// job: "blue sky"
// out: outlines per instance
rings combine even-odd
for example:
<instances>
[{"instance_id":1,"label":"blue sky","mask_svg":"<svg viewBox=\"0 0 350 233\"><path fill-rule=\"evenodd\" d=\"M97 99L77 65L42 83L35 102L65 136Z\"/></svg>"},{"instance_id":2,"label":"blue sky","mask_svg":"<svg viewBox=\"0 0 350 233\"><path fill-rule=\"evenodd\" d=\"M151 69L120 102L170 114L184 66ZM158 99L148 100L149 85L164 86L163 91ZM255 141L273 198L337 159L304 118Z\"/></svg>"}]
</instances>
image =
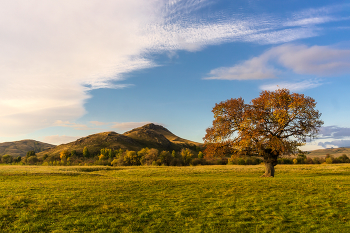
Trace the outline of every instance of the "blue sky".
<instances>
[{"instance_id":1,"label":"blue sky","mask_svg":"<svg viewBox=\"0 0 350 233\"><path fill-rule=\"evenodd\" d=\"M330 147L350 146L350 80L350 3L346 1L304 1L294 0L278 1L170 0L141 0L99 1L95 0L57 1L36 0L28 1L13 0L0 2L0 110L0 142L33 139L55 144L65 143L90 134L111 130L121 133L150 122L161 124L180 137L200 142L213 119L211 111L215 104L226 99L242 97L248 102L263 90L273 90L279 87L288 88L293 92L303 93L314 98L325 123L318 138L305 146L306 150Z\"/></svg>"}]
</instances>

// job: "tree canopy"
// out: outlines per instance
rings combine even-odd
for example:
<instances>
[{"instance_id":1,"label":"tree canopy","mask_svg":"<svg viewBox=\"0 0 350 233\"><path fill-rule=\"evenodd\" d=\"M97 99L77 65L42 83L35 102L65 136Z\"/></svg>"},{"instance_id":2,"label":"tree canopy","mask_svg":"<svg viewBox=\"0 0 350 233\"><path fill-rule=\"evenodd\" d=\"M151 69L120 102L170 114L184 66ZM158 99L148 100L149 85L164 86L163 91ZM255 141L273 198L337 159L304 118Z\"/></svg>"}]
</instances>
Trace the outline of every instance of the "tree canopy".
<instances>
[{"instance_id":1,"label":"tree canopy","mask_svg":"<svg viewBox=\"0 0 350 233\"><path fill-rule=\"evenodd\" d=\"M277 158L284 154L294 153L299 147L305 143L307 138L314 138L317 134L323 122L320 118L321 114L316 108L316 103L313 98L296 93L292 93L287 89L281 89L274 91L262 91L259 97L255 98L247 105L242 98L230 99L215 105L212 111L214 114L213 126L208 128L205 135L204 140L208 147L206 150L208 156L215 154L217 150L221 156L224 147L226 152L228 148L237 153L248 155L258 155L264 158L266 169L264 176L274 176L274 167L277 163Z\"/></svg>"}]
</instances>

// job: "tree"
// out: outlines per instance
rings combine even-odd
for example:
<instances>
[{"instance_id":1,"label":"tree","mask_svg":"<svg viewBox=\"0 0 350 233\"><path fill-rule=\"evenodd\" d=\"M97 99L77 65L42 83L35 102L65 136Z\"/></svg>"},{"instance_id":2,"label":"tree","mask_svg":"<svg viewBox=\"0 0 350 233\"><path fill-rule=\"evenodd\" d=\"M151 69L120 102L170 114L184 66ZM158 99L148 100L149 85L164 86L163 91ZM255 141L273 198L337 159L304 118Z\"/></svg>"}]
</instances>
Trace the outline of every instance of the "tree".
<instances>
[{"instance_id":1,"label":"tree","mask_svg":"<svg viewBox=\"0 0 350 233\"><path fill-rule=\"evenodd\" d=\"M13 157L10 155L6 154L2 156L1 161L4 163L12 163L13 161Z\"/></svg>"},{"instance_id":2,"label":"tree","mask_svg":"<svg viewBox=\"0 0 350 233\"><path fill-rule=\"evenodd\" d=\"M28 151L26 155L27 158L33 156L37 155L36 154L35 151L31 150L33 151Z\"/></svg>"},{"instance_id":3,"label":"tree","mask_svg":"<svg viewBox=\"0 0 350 233\"><path fill-rule=\"evenodd\" d=\"M60 153L60 159L63 160L67 159L70 155L69 151L65 149L66 150L62 150Z\"/></svg>"},{"instance_id":4,"label":"tree","mask_svg":"<svg viewBox=\"0 0 350 233\"><path fill-rule=\"evenodd\" d=\"M141 165L140 160L140 158L135 151L128 151L128 149L125 153L125 155L123 159L125 164L125 165L129 166L136 165Z\"/></svg>"},{"instance_id":5,"label":"tree","mask_svg":"<svg viewBox=\"0 0 350 233\"><path fill-rule=\"evenodd\" d=\"M319 119L321 115L318 110L315 110L316 104L315 100L302 94L292 93L286 89L280 89L275 91L265 91L261 92L260 96L252 100L250 104L245 104L243 98L230 99L215 105L212 111L214 114L213 126L208 128L205 135L204 140L206 144L224 144L231 148L236 153L247 156L259 156L263 157L265 165L265 172L264 177L274 177L274 166L276 166L278 157L285 154L295 153L301 145L305 143L307 138L314 138L317 134L323 122Z\"/></svg>"},{"instance_id":6,"label":"tree","mask_svg":"<svg viewBox=\"0 0 350 233\"><path fill-rule=\"evenodd\" d=\"M193 154L191 150L187 148L185 148L181 150L181 156L185 165L189 165L192 159Z\"/></svg>"},{"instance_id":7,"label":"tree","mask_svg":"<svg viewBox=\"0 0 350 233\"><path fill-rule=\"evenodd\" d=\"M168 167L172 159L172 157L169 151L162 151L159 156L160 160L160 163L163 165L167 165Z\"/></svg>"},{"instance_id":8,"label":"tree","mask_svg":"<svg viewBox=\"0 0 350 233\"><path fill-rule=\"evenodd\" d=\"M86 158L90 157L90 154L88 148L85 146L83 149L83 156Z\"/></svg>"},{"instance_id":9,"label":"tree","mask_svg":"<svg viewBox=\"0 0 350 233\"><path fill-rule=\"evenodd\" d=\"M76 150L72 150L71 153L71 157L73 157L77 156L77 154Z\"/></svg>"},{"instance_id":10,"label":"tree","mask_svg":"<svg viewBox=\"0 0 350 233\"><path fill-rule=\"evenodd\" d=\"M203 157L203 153L200 151L199 150L198 157L200 159L204 158Z\"/></svg>"}]
</instances>

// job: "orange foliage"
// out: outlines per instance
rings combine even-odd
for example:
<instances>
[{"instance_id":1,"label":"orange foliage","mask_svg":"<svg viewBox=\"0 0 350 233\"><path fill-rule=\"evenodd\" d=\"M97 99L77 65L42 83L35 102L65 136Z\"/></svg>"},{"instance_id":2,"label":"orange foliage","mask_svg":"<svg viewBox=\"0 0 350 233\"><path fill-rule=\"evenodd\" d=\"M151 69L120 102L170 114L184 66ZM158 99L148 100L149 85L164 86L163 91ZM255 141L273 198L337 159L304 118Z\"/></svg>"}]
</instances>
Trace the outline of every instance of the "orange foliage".
<instances>
[{"instance_id":1,"label":"orange foliage","mask_svg":"<svg viewBox=\"0 0 350 233\"><path fill-rule=\"evenodd\" d=\"M243 98L230 99L215 105L212 111L214 114L213 126L207 129L204 140L208 148L206 156L212 156L217 152L216 156L222 156L220 149L223 144L228 145L239 154L258 155L263 156L266 161L272 160L273 162L277 162L277 157L283 154L292 153L297 150L297 147L303 145L308 137L312 138L317 135L319 128L324 122L319 119L321 115L315 108L316 104L315 100L302 94L292 93L286 89L281 89L274 91L263 91L258 98L253 99L250 104L245 104Z\"/></svg>"},{"instance_id":2,"label":"orange foliage","mask_svg":"<svg viewBox=\"0 0 350 233\"><path fill-rule=\"evenodd\" d=\"M232 154L233 152L232 148L228 145L228 144L219 142L217 143L207 143L204 150L205 158L224 157Z\"/></svg>"}]
</instances>

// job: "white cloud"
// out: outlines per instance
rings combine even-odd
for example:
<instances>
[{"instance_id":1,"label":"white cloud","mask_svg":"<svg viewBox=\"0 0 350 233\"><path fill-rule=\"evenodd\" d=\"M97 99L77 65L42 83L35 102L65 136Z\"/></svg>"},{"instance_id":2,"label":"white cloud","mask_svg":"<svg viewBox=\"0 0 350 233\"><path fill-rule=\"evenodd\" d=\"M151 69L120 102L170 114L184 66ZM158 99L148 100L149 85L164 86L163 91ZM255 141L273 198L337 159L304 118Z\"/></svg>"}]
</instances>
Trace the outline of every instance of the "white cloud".
<instances>
[{"instance_id":1,"label":"white cloud","mask_svg":"<svg viewBox=\"0 0 350 233\"><path fill-rule=\"evenodd\" d=\"M131 84L114 83L123 80L123 74L139 69L157 66L147 55L151 53L160 53L181 50L196 51L210 45L235 41L245 41L257 43L276 43L287 42L302 38L318 35L318 31L312 28L299 27L296 23L294 28L285 28L282 19L271 21L268 16L265 20L263 16L245 17L228 14L218 14L214 17L204 18L195 11L216 2L208 0L127 0L107 0L103 1L93 0L58 1L36 0L0 1L0 74L0 136L9 136L27 133L38 129L56 125L58 120L64 122L73 122L86 113L83 105L89 97L88 90L99 88L125 88ZM274 71L261 67L260 73L250 73L251 77L258 78L268 76ZM68 123L64 127L78 127ZM287 60L283 61L288 65L293 62ZM304 16L297 18L301 23ZM243 67L237 72L242 72ZM308 14L305 18L311 18Z\"/></svg>"},{"instance_id":2,"label":"white cloud","mask_svg":"<svg viewBox=\"0 0 350 233\"><path fill-rule=\"evenodd\" d=\"M62 135L50 135L52 136L48 136L44 137L42 141L50 144L57 145L58 145L71 142L76 140L81 137L70 136Z\"/></svg>"},{"instance_id":3,"label":"white cloud","mask_svg":"<svg viewBox=\"0 0 350 233\"><path fill-rule=\"evenodd\" d=\"M73 128L77 130L87 130L92 129L87 126L88 125L74 123L74 122L72 123L68 121L57 120L53 125L55 126L66 127Z\"/></svg>"},{"instance_id":4,"label":"white cloud","mask_svg":"<svg viewBox=\"0 0 350 233\"><path fill-rule=\"evenodd\" d=\"M326 126L321 128L320 131L321 138L326 139L330 139L328 138L335 139L340 139L349 138L350 136L350 128L348 127L341 127L333 125L334 126Z\"/></svg>"},{"instance_id":5,"label":"white cloud","mask_svg":"<svg viewBox=\"0 0 350 233\"><path fill-rule=\"evenodd\" d=\"M90 122L90 123L96 125L96 126L100 126L108 124L111 124L107 122L92 121L90 121Z\"/></svg>"},{"instance_id":6,"label":"white cloud","mask_svg":"<svg viewBox=\"0 0 350 233\"><path fill-rule=\"evenodd\" d=\"M258 79L276 78L275 74L276 70L267 66L268 56L260 56L244 62L233 67L224 67L215 69L210 72L210 78L206 79L220 79L235 80Z\"/></svg>"},{"instance_id":7,"label":"white cloud","mask_svg":"<svg viewBox=\"0 0 350 233\"><path fill-rule=\"evenodd\" d=\"M335 49L328 46L316 46L308 47L303 45L285 44L268 50L258 57L253 58L235 66L218 68L210 71L208 79L223 79L236 80L259 79L273 78L277 77L279 70L274 68L273 65L275 63L298 74L304 74L322 76L320 77L335 76L350 73L350 50Z\"/></svg>"},{"instance_id":8,"label":"white cloud","mask_svg":"<svg viewBox=\"0 0 350 233\"><path fill-rule=\"evenodd\" d=\"M320 146L324 148L329 148L334 147L332 148L345 147L350 147L350 140L334 140L332 141L324 142L320 142L319 141L318 146Z\"/></svg>"},{"instance_id":9,"label":"white cloud","mask_svg":"<svg viewBox=\"0 0 350 233\"><path fill-rule=\"evenodd\" d=\"M303 148L310 148L307 150L316 149L329 148L334 147L332 148L343 147L350 147L350 128L348 127L341 127L334 125L332 126L327 126L321 127L319 134L319 135L316 139L312 141L307 143Z\"/></svg>"},{"instance_id":10,"label":"white cloud","mask_svg":"<svg viewBox=\"0 0 350 233\"><path fill-rule=\"evenodd\" d=\"M293 21L291 21L284 23L284 26L300 26L320 24L329 22L339 20L332 17L324 16L326 17L313 17L300 19Z\"/></svg>"},{"instance_id":11,"label":"white cloud","mask_svg":"<svg viewBox=\"0 0 350 233\"><path fill-rule=\"evenodd\" d=\"M289 89L291 91L300 91L317 87L323 84L319 82L314 80L306 80L304 81L292 83L288 82L283 82L276 84L268 84L260 86L260 89L265 90L272 91L283 88Z\"/></svg>"}]
</instances>

